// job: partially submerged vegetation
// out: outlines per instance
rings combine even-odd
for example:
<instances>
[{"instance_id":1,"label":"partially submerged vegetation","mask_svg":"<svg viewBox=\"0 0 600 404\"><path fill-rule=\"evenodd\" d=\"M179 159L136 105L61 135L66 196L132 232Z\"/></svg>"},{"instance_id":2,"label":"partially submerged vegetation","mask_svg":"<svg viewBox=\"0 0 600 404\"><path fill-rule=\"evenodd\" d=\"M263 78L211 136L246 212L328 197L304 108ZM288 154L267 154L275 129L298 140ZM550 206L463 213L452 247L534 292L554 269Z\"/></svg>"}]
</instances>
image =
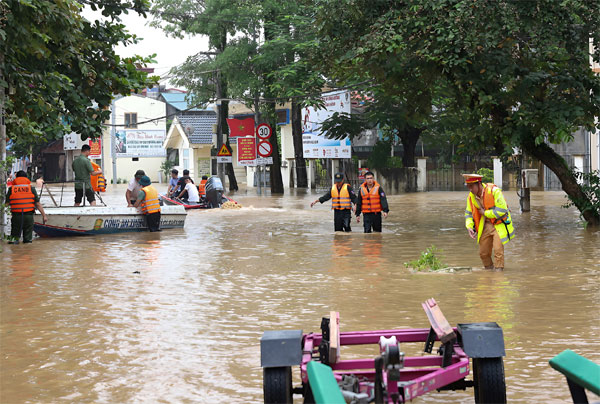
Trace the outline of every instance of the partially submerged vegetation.
<instances>
[{"instance_id":1,"label":"partially submerged vegetation","mask_svg":"<svg viewBox=\"0 0 600 404\"><path fill-rule=\"evenodd\" d=\"M434 244L422 252L419 259L404 263L406 267L418 272L425 271L438 271L442 270L447 267L442 263L440 256L438 256L442 251L437 249Z\"/></svg>"}]
</instances>

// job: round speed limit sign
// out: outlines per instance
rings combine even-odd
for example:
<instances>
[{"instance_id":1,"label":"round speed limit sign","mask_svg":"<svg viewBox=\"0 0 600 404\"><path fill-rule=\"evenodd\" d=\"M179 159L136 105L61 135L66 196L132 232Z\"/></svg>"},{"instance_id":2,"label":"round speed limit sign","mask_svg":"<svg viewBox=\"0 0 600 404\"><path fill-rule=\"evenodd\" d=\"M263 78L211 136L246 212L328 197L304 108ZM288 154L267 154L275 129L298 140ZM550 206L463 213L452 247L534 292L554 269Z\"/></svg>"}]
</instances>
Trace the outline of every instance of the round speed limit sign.
<instances>
[{"instance_id":1,"label":"round speed limit sign","mask_svg":"<svg viewBox=\"0 0 600 404\"><path fill-rule=\"evenodd\" d=\"M272 129L269 124L263 123L259 125L258 126L256 130L257 137L261 140L265 140L270 138L272 134Z\"/></svg>"}]
</instances>

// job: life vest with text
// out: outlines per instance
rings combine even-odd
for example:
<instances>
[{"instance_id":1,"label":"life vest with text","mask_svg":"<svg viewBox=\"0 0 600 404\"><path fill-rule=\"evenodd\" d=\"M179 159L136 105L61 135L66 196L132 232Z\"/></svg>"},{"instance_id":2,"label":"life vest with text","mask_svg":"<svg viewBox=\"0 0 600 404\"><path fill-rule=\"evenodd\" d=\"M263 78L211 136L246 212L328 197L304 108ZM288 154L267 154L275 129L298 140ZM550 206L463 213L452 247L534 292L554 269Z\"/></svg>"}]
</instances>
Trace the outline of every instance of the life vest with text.
<instances>
[{"instance_id":1,"label":"life vest with text","mask_svg":"<svg viewBox=\"0 0 600 404\"><path fill-rule=\"evenodd\" d=\"M13 182L9 199L9 204L13 213L21 213L30 212L35 210L35 196L32 191L30 180L24 177L17 177Z\"/></svg>"},{"instance_id":2,"label":"life vest with text","mask_svg":"<svg viewBox=\"0 0 600 404\"><path fill-rule=\"evenodd\" d=\"M151 185L144 187L141 189L144 191L145 195L144 199L141 205L142 209L142 213L147 214L155 213L160 211L160 204L158 196L158 191Z\"/></svg>"},{"instance_id":3,"label":"life vest with text","mask_svg":"<svg viewBox=\"0 0 600 404\"><path fill-rule=\"evenodd\" d=\"M380 188L379 184L375 180L373 187L369 190L367 186L366 182L362 184L360 188L361 200L362 200L361 209L362 213L377 213L382 211L380 196L379 190Z\"/></svg>"},{"instance_id":4,"label":"life vest with text","mask_svg":"<svg viewBox=\"0 0 600 404\"><path fill-rule=\"evenodd\" d=\"M350 195L348 189L348 184L344 184L339 191L336 185L334 184L331 189L332 203L332 209L342 210L345 209L351 209L351 200Z\"/></svg>"}]
</instances>

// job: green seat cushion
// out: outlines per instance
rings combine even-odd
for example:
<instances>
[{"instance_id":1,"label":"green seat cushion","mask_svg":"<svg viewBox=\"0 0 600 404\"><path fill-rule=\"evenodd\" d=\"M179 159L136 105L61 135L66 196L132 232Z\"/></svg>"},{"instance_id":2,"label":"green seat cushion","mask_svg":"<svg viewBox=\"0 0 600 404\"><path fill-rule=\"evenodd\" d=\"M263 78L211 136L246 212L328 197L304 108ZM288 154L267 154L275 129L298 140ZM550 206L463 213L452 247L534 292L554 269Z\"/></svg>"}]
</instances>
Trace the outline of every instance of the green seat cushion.
<instances>
[{"instance_id":1,"label":"green seat cushion","mask_svg":"<svg viewBox=\"0 0 600 404\"><path fill-rule=\"evenodd\" d=\"M599 365L572 351L567 349L556 356L549 361L550 365L556 370L560 372L573 382L590 391L600 396L600 365Z\"/></svg>"},{"instance_id":2,"label":"green seat cushion","mask_svg":"<svg viewBox=\"0 0 600 404\"><path fill-rule=\"evenodd\" d=\"M315 361L310 361L307 365L307 370L310 387L316 404L345 404L345 401L339 387L332 370L330 367Z\"/></svg>"}]
</instances>

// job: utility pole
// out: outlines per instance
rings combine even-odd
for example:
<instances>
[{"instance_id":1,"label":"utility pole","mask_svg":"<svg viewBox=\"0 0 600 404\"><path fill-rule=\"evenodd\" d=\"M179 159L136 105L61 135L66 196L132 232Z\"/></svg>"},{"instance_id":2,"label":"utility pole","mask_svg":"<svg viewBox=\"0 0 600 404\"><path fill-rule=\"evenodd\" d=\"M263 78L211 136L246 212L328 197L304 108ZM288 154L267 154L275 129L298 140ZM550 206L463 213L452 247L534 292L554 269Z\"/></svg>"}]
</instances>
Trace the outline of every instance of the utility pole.
<instances>
[{"instance_id":1,"label":"utility pole","mask_svg":"<svg viewBox=\"0 0 600 404\"><path fill-rule=\"evenodd\" d=\"M254 129L254 133L256 133L256 129L260 122L259 96L258 92L257 92L254 99L255 115L254 121L255 121ZM256 167L256 173L258 173L258 179L257 181L258 185L258 194L262 196L261 179L261 174L262 168L259 164ZM265 187L265 195L266 193L266 185ZM266 175L266 168L265 170L265 177Z\"/></svg>"},{"instance_id":2,"label":"utility pole","mask_svg":"<svg viewBox=\"0 0 600 404\"><path fill-rule=\"evenodd\" d=\"M116 104L117 98L122 98L116 94L112 102L111 107L110 122L112 125L110 131L110 155L112 160L113 166L113 185L117 185L117 142L116 133L117 129L115 125L117 118Z\"/></svg>"}]
</instances>

